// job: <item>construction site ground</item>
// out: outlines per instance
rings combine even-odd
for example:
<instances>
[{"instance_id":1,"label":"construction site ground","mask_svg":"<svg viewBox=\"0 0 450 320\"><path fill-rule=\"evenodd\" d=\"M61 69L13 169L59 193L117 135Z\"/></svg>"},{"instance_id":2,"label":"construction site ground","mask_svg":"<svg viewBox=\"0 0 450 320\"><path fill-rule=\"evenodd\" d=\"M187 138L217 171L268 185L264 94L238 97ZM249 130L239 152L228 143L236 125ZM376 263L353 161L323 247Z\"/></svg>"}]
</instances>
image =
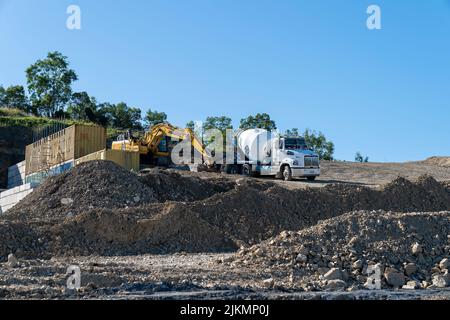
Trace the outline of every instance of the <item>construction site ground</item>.
<instances>
[{"instance_id":1,"label":"construction site ground","mask_svg":"<svg viewBox=\"0 0 450 320\"><path fill-rule=\"evenodd\" d=\"M286 182L269 178L250 179L222 174L203 172L199 173L156 169L139 176L108 162L87 163L64 174L48 180L14 208L0 217L0 299L241 299L450 299L448 267L450 255L450 169L447 162L428 160L401 164L326 162L322 164L323 175L314 183L301 180ZM381 290L367 290L367 267L377 265L382 271ZM81 289L67 290L67 267L78 265L81 271Z\"/></svg>"}]
</instances>

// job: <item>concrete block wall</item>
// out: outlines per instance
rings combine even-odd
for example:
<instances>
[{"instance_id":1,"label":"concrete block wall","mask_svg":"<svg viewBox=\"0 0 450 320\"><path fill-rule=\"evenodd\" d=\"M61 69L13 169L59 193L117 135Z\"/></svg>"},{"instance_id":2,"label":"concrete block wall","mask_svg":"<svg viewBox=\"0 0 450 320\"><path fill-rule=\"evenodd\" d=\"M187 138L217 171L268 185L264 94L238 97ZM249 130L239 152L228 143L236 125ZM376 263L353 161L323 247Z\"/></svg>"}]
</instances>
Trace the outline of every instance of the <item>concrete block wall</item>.
<instances>
[{"instance_id":1,"label":"concrete block wall","mask_svg":"<svg viewBox=\"0 0 450 320\"><path fill-rule=\"evenodd\" d=\"M7 185L8 189L15 188L15 187L23 185L25 182L25 161L24 161L8 168L8 183Z\"/></svg>"},{"instance_id":2,"label":"concrete block wall","mask_svg":"<svg viewBox=\"0 0 450 320\"><path fill-rule=\"evenodd\" d=\"M69 170L74 167L74 161L72 160L70 161L69 161L53 167L46 171L42 172L38 172L33 174L27 175L25 179L25 183L31 183L37 185L42 183L49 177L58 175L63 173Z\"/></svg>"},{"instance_id":3,"label":"concrete block wall","mask_svg":"<svg viewBox=\"0 0 450 320\"><path fill-rule=\"evenodd\" d=\"M16 204L22 200L28 195L33 192L37 185L32 183L28 183L21 186L16 187L0 193L0 213L4 213L8 210L15 206Z\"/></svg>"}]
</instances>

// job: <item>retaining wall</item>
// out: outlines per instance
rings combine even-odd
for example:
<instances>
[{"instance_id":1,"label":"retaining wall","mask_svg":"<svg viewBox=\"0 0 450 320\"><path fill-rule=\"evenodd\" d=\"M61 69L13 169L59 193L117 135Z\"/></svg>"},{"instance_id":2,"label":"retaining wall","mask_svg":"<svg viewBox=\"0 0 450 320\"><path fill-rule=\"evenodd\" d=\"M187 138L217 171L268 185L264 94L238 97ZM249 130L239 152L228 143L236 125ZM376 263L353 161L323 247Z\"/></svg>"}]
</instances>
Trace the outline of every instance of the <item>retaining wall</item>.
<instances>
[{"instance_id":1,"label":"retaining wall","mask_svg":"<svg viewBox=\"0 0 450 320\"><path fill-rule=\"evenodd\" d=\"M10 189L23 185L25 182L25 161L18 163L8 168L8 179L7 188Z\"/></svg>"},{"instance_id":2,"label":"retaining wall","mask_svg":"<svg viewBox=\"0 0 450 320\"><path fill-rule=\"evenodd\" d=\"M4 213L13 207L19 202L32 192L37 185L32 183L28 183L18 187L16 187L0 193L0 213Z\"/></svg>"}]
</instances>

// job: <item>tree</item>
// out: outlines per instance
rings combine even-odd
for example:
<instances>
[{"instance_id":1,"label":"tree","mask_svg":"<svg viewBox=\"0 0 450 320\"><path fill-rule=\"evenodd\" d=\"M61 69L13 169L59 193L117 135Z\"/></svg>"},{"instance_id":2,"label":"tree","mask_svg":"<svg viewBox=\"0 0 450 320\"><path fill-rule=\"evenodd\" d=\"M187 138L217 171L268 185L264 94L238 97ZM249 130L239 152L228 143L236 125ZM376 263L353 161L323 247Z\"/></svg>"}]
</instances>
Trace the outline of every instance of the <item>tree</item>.
<instances>
[{"instance_id":1,"label":"tree","mask_svg":"<svg viewBox=\"0 0 450 320\"><path fill-rule=\"evenodd\" d=\"M98 105L97 106L95 114L95 119L94 123L96 123L105 127L107 126L111 126L113 125L113 121L111 113L113 106L112 104L106 102Z\"/></svg>"},{"instance_id":2,"label":"tree","mask_svg":"<svg viewBox=\"0 0 450 320\"><path fill-rule=\"evenodd\" d=\"M192 130L197 137L201 140L203 139L203 127L202 125L198 125L202 122L197 122L197 123L193 121L190 121L184 126L188 129Z\"/></svg>"},{"instance_id":3,"label":"tree","mask_svg":"<svg viewBox=\"0 0 450 320\"><path fill-rule=\"evenodd\" d=\"M357 152L355 156L355 162L366 163L370 162L369 161L369 157L365 157L364 159L363 155L359 152Z\"/></svg>"},{"instance_id":4,"label":"tree","mask_svg":"<svg viewBox=\"0 0 450 320\"><path fill-rule=\"evenodd\" d=\"M191 120L192 121L190 121L186 124L186 128L190 129L190 130L194 131L196 128L195 122Z\"/></svg>"},{"instance_id":5,"label":"tree","mask_svg":"<svg viewBox=\"0 0 450 320\"><path fill-rule=\"evenodd\" d=\"M70 69L68 59L59 52L49 52L46 59L39 60L34 64L29 67L26 71L28 87L33 110L37 114L51 117L55 115L58 111L63 110L72 97L72 91L71 84L78 79L74 70Z\"/></svg>"},{"instance_id":6,"label":"tree","mask_svg":"<svg viewBox=\"0 0 450 320\"><path fill-rule=\"evenodd\" d=\"M145 118L144 116L144 121L147 128L151 128L156 125L158 124L165 123L167 120L167 114L163 112L153 111L150 109L151 110L147 111Z\"/></svg>"},{"instance_id":7,"label":"tree","mask_svg":"<svg viewBox=\"0 0 450 320\"><path fill-rule=\"evenodd\" d=\"M96 99L94 97L90 97L87 92L78 92L73 94L71 100L67 109L68 114L70 115L71 119L89 121L96 122L92 120L94 120L97 109Z\"/></svg>"},{"instance_id":8,"label":"tree","mask_svg":"<svg viewBox=\"0 0 450 320\"><path fill-rule=\"evenodd\" d=\"M224 116L219 116L217 117L209 117L208 116L201 129L203 132L203 137L204 141L210 148L214 149L214 154L221 154L225 150L226 142L226 138L227 130L233 129L232 120L231 118ZM215 133L211 136L209 130L218 130L222 135L222 144L218 140L216 144L216 137Z\"/></svg>"},{"instance_id":9,"label":"tree","mask_svg":"<svg viewBox=\"0 0 450 320\"><path fill-rule=\"evenodd\" d=\"M5 89L0 85L0 106L4 107L13 108L19 109L26 112L30 111L28 100L23 86L18 85L16 86L11 86Z\"/></svg>"},{"instance_id":10,"label":"tree","mask_svg":"<svg viewBox=\"0 0 450 320\"><path fill-rule=\"evenodd\" d=\"M326 160L333 160L334 153L335 149L334 142L328 141L322 132L312 131L306 128L304 135L305 140L308 147L318 154L321 159Z\"/></svg>"},{"instance_id":11,"label":"tree","mask_svg":"<svg viewBox=\"0 0 450 320\"><path fill-rule=\"evenodd\" d=\"M111 122L112 126L119 129L134 129L138 130L142 129L141 118L141 110L138 108L134 108L128 107L126 103L122 102L115 105L110 105L108 112Z\"/></svg>"},{"instance_id":12,"label":"tree","mask_svg":"<svg viewBox=\"0 0 450 320\"><path fill-rule=\"evenodd\" d=\"M294 129L287 130L285 134L286 137L291 137L293 138L300 137L299 129L297 128L292 128Z\"/></svg>"},{"instance_id":13,"label":"tree","mask_svg":"<svg viewBox=\"0 0 450 320\"><path fill-rule=\"evenodd\" d=\"M276 124L270 117L268 114L264 113L262 114L258 113L258 114L254 116L250 116L240 121L240 128L245 130L250 129L257 129L255 128L264 129L270 131L275 130L277 129Z\"/></svg>"},{"instance_id":14,"label":"tree","mask_svg":"<svg viewBox=\"0 0 450 320\"><path fill-rule=\"evenodd\" d=\"M205 131L213 129L216 129L220 131L225 135L226 134L226 130L231 129L233 129L232 120L231 118L224 116L220 116L218 117L207 117L206 121L203 124L203 130Z\"/></svg>"},{"instance_id":15,"label":"tree","mask_svg":"<svg viewBox=\"0 0 450 320\"><path fill-rule=\"evenodd\" d=\"M0 107L6 107L7 105L7 97L5 88L2 86L0 86Z\"/></svg>"}]
</instances>

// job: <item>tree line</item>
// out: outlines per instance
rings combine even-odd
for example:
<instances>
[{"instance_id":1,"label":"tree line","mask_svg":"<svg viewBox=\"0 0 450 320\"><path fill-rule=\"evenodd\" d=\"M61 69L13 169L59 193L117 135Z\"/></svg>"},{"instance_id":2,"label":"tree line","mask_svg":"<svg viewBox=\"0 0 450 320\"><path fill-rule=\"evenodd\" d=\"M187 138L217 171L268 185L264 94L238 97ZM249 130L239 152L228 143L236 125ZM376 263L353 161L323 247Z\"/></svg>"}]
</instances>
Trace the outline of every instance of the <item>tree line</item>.
<instances>
[{"instance_id":1,"label":"tree line","mask_svg":"<svg viewBox=\"0 0 450 320\"><path fill-rule=\"evenodd\" d=\"M133 107L124 102L115 104L107 102L98 102L96 98L84 91L80 92L73 92L72 84L79 79L77 73L71 68L67 57L58 52L48 52L46 59L40 59L26 69L27 93L24 87L19 85L7 87L0 86L0 107L13 108L21 110L32 115L53 118L63 118L91 122L101 125L126 130L141 130L149 128L157 124L167 122L167 113L150 110L143 116L139 107ZM286 131L285 135L292 137L304 137L309 147L319 154L322 159L333 160L334 144L326 139L325 134L307 129L302 134L295 128ZM228 129L233 129L232 119L225 116L212 116L205 119L200 128L196 128L195 122L191 121L187 123L185 127L190 128L200 134L210 129L218 129L224 133ZM240 120L239 129L246 129L259 128L269 130L276 130L277 126L267 113L259 113Z\"/></svg>"}]
</instances>

